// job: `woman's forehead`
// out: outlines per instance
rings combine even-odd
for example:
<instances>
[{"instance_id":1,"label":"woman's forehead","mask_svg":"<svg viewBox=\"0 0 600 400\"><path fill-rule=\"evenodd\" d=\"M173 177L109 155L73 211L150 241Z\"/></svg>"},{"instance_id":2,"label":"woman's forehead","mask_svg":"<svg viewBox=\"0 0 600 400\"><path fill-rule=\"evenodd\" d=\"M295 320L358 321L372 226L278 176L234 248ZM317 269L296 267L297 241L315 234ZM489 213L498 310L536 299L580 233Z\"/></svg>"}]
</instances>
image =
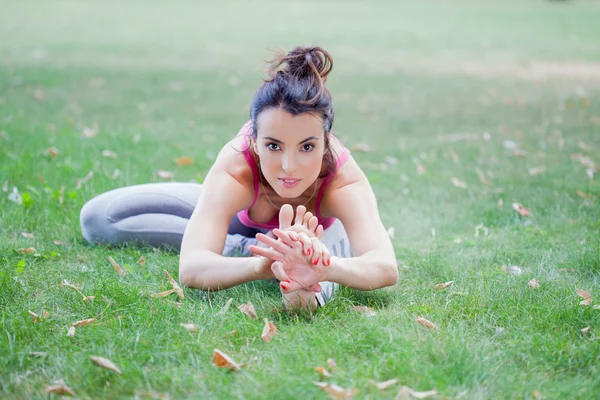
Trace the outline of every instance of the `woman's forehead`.
<instances>
[{"instance_id":1,"label":"woman's forehead","mask_svg":"<svg viewBox=\"0 0 600 400\"><path fill-rule=\"evenodd\" d=\"M323 123L320 117L313 114L306 113L297 115L294 115L280 108L266 110L259 114L257 121L257 129L258 137L263 137L267 136L278 139L282 141L293 139L294 140L303 139L306 137L314 136L318 138L322 137L324 133Z\"/></svg>"}]
</instances>

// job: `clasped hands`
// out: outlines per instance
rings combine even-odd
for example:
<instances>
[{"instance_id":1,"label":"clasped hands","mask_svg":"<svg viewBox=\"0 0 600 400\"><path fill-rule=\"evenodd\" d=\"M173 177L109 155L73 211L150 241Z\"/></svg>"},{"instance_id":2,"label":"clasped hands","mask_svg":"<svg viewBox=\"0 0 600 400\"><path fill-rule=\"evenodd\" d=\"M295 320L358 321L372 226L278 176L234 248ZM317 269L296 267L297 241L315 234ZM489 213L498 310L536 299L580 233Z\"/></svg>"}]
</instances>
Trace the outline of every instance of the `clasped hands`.
<instances>
[{"instance_id":1,"label":"clasped hands","mask_svg":"<svg viewBox=\"0 0 600 400\"><path fill-rule=\"evenodd\" d=\"M298 206L293 225L294 213L291 205L284 205L281 209L279 214L280 228L272 231L275 238L259 233L255 238L268 247L263 247L251 245L249 249L253 254L263 257L270 262L271 273L280 281L280 288L284 297L293 308L313 307L315 294L322 290L318 282L326 280L327 267L331 264L331 254L321 241L323 232L322 226L318 224L318 219L303 206Z\"/></svg>"}]
</instances>

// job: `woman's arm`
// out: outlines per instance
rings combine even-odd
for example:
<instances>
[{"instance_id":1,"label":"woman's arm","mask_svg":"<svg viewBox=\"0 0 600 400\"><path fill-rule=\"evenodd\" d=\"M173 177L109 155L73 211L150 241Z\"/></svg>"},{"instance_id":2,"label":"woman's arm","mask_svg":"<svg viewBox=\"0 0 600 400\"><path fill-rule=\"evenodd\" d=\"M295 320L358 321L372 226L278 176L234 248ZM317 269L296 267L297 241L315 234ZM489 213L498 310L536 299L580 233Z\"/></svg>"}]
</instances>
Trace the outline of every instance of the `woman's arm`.
<instances>
[{"instance_id":1,"label":"woman's arm","mask_svg":"<svg viewBox=\"0 0 600 400\"><path fill-rule=\"evenodd\" d=\"M398 274L397 263L392 243L380 218L376 199L372 189L366 177L351 158L343 168L351 170L346 173L355 177L351 182L340 187L333 187L324 199L326 210L331 210L329 214L337 218L342 222L349 237L354 257L350 258L331 257L331 264L326 271L326 279L359 290L370 290L395 285L398 280Z\"/></svg>"},{"instance_id":2,"label":"woman's arm","mask_svg":"<svg viewBox=\"0 0 600 400\"><path fill-rule=\"evenodd\" d=\"M203 184L202 193L184 233L180 255L179 270L179 279L182 284L190 287L205 290L221 290L247 282L255 280L272 278L274 274L269 270L273 260L268 260L263 257L225 257L221 255L223 250L230 221L237 212L249 206L253 198L253 189L248 187L232 174L227 171L228 167L222 159L215 163L209 172Z\"/></svg>"}]
</instances>

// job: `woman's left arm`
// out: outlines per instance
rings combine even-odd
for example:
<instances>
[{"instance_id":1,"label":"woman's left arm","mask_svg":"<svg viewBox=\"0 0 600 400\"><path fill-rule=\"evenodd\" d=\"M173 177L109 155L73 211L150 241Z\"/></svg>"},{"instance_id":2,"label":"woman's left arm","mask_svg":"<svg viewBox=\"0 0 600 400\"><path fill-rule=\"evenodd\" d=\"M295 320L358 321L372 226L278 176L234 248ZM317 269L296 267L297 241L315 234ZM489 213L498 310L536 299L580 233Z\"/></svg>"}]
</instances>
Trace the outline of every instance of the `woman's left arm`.
<instances>
[{"instance_id":1,"label":"woman's left arm","mask_svg":"<svg viewBox=\"0 0 600 400\"><path fill-rule=\"evenodd\" d=\"M331 264L326 271L326 280L335 282L359 290L371 290L396 284L398 280L398 272L397 263L391 240L381 220L375 195L365 175L360 171L355 170L358 174L357 180L341 187L333 188L325 197L326 207L334 217L338 218L343 224L349 238L354 258L331 257Z\"/></svg>"}]
</instances>

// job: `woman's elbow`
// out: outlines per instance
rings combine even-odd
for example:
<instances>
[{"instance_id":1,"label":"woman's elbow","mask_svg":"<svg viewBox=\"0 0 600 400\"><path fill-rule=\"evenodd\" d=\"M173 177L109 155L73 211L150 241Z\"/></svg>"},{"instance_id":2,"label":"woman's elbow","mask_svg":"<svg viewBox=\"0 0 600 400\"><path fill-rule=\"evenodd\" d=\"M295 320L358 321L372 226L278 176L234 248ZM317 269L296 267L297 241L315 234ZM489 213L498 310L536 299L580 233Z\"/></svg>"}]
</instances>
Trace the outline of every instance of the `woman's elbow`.
<instances>
[{"instance_id":1,"label":"woman's elbow","mask_svg":"<svg viewBox=\"0 0 600 400\"><path fill-rule=\"evenodd\" d=\"M394 262L393 264L389 264L385 266L385 277L386 285L384 286L392 286L396 285L399 279L399 276L397 264Z\"/></svg>"}]
</instances>

